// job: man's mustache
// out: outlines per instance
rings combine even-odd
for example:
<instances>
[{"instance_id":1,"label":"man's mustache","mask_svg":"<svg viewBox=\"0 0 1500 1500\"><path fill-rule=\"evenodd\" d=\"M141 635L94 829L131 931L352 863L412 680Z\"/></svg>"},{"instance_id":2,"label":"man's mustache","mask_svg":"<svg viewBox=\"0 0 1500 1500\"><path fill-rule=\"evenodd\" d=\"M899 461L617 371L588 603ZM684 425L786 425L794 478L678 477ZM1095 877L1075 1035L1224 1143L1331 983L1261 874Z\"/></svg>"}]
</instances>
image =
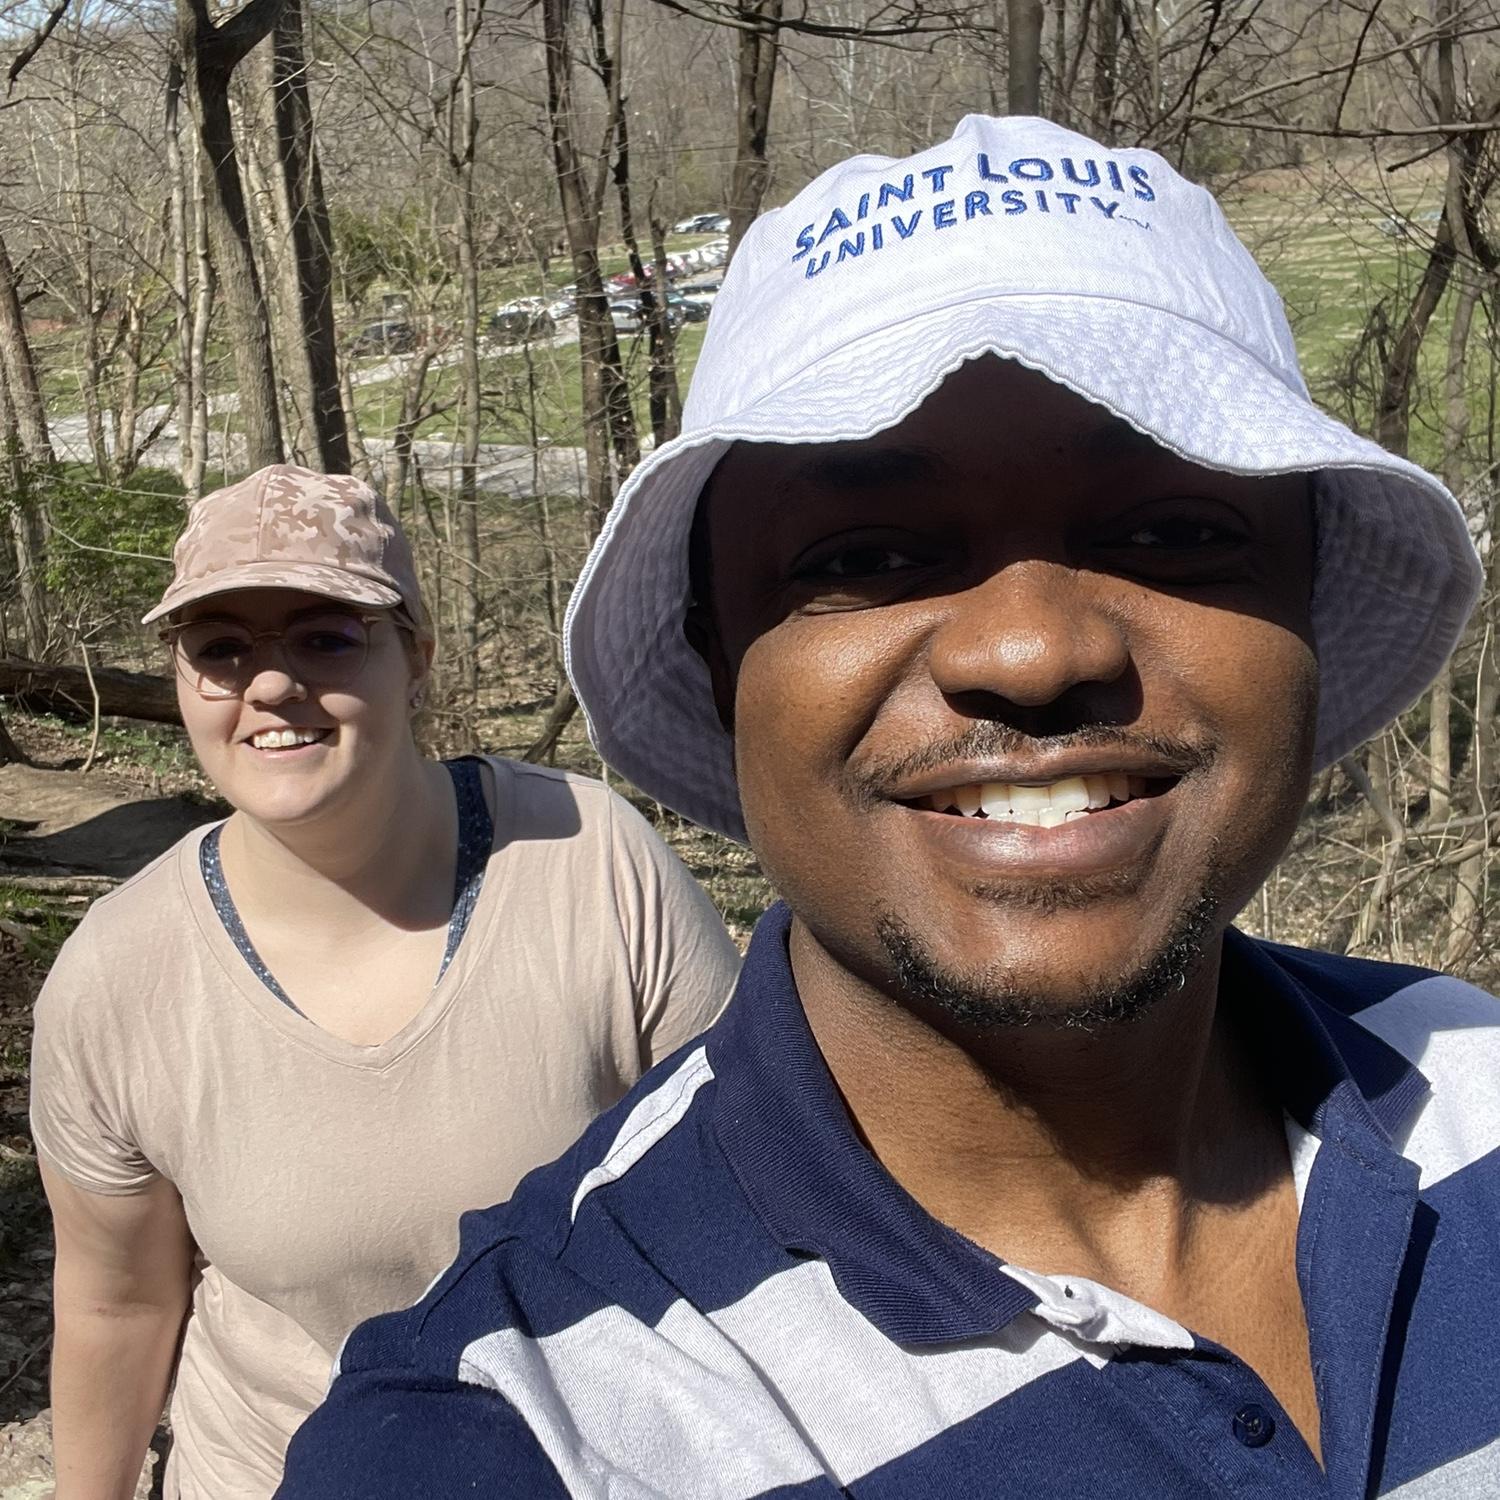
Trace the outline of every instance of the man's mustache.
<instances>
[{"instance_id":1,"label":"man's mustache","mask_svg":"<svg viewBox=\"0 0 1500 1500\"><path fill-rule=\"evenodd\" d=\"M930 742L897 756L868 761L850 769L850 778L860 794L878 799L889 786L956 762L1046 754L1054 758L1071 750L1115 749L1131 759L1146 758L1156 760L1175 775L1184 776L1208 767L1218 752L1213 743L1152 732L1136 731L1105 724L1085 725L1060 735L1031 735L996 720L979 721L954 738Z\"/></svg>"}]
</instances>

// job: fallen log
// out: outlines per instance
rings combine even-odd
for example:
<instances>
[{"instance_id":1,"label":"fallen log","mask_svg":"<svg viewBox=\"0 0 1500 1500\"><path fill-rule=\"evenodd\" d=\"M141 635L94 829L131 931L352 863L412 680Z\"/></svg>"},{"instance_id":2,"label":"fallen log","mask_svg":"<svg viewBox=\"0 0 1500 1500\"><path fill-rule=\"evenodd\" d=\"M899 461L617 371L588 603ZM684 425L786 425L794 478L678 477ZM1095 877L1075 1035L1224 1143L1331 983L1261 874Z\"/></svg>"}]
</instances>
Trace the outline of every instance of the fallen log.
<instances>
[{"instance_id":1,"label":"fallen log","mask_svg":"<svg viewBox=\"0 0 1500 1500\"><path fill-rule=\"evenodd\" d=\"M0 657L0 697L12 698L25 707L46 709L91 718L94 710L94 692L90 689L89 674L82 667L42 664L15 658ZM159 723L181 724L173 678L110 668L94 668L92 675L101 715L123 717Z\"/></svg>"}]
</instances>

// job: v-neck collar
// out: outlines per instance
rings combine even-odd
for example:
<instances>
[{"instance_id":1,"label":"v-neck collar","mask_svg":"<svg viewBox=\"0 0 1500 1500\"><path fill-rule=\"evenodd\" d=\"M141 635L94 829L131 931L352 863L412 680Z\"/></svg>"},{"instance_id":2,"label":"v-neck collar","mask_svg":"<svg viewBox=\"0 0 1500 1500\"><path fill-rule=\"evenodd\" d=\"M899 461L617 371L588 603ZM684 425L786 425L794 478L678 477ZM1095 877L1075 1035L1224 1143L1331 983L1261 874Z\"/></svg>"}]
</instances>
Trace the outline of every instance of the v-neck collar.
<instances>
[{"instance_id":1,"label":"v-neck collar","mask_svg":"<svg viewBox=\"0 0 1500 1500\"><path fill-rule=\"evenodd\" d=\"M201 841L224 821L198 829L178 846L177 869L182 895L215 962L232 985L237 999L249 1004L256 1014L290 1041L341 1065L378 1072L387 1069L409 1054L440 1022L463 987L478 952L489 948L489 933L504 902L504 888L508 877L505 861L496 861L492 855L503 848L514 825L512 780L501 763L484 756L491 769L495 798L491 858L464 937L419 1011L396 1034L373 1046L355 1043L333 1035L278 999L249 965L226 930L199 870Z\"/></svg>"}]
</instances>

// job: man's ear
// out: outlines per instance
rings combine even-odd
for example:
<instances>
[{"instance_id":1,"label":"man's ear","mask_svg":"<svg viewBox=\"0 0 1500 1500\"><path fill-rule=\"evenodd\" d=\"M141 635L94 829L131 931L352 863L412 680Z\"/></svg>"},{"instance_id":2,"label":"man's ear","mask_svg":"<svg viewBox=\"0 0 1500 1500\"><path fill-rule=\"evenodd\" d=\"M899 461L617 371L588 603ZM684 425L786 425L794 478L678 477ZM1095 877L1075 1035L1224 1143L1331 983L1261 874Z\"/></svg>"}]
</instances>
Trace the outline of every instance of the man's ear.
<instances>
[{"instance_id":1,"label":"man's ear","mask_svg":"<svg viewBox=\"0 0 1500 1500\"><path fill-rule=\"evenodd\" d=\"M703 660L708 669L715 706L721 726L732 736L734 732L734 677L710 608L694 602L688 606L683 623L684 634L691 647Z\"/></svg>"}]
</instances>

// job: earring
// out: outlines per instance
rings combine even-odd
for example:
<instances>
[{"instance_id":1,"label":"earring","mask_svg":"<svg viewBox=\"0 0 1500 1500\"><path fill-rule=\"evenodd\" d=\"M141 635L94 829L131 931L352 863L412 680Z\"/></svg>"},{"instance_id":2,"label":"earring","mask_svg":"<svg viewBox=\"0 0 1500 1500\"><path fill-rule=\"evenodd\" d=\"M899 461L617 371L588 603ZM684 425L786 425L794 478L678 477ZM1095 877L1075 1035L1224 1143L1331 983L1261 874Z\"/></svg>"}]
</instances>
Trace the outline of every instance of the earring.
<instances>
[{"instance_id":1,"label":"earring","mask_svg":"<svg viewBox=\"0 0 1500 1500\"><path fill-rule=\"evenodd\" d=\"M412 693L409 700L411 709L415 711L420 709L422 705L424 696L422 690L419 689Z\"/></svg>"}]
</instances>

